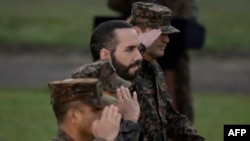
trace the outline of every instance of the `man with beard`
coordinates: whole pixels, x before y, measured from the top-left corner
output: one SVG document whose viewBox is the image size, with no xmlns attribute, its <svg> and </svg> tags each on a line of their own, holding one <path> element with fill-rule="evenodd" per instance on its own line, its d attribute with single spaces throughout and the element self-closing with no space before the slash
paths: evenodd
<svg viewBox="0 0 250 141">
<path fill-rule="evenodd" d="M 92 35 L 90 44 L 92 56 L 93 56 L 94 60 L 103 59 L 110 59 L 115 68 L 118 75 L 127 80 L 135 82 L 136 91 L 138 94 L 138 100 L 140 105 L 141 111 L 139 122 L 142 126 L 142 130 L 140 140 L 147 141 L 166 141 L 168 137 L 179 140 L 194 141 L 202 141 L 205 139 L 197 134 L 196 130 L 186 116 L 179 113 L 173 109 L 167 91 L 165 79 L 162 71 L 155 59 L 164 54 L 165 45 L 169 42 L 168 34 L 178 32 L 178 30 L 170 25 L 171 17 L 171 11 L 167 8 L 163 6 L 150 3 L 143 3 L 139 2 L 134 4 L 132 9 L 131 22 L 134 26 L 134 31 L 130 25 L 120 21 L 108 21 L 103 23 L 96 27 Z M 144 62 L 142 62 L 142 57 L 139 51 L 142 46 L 140 42 L 144 43 L 146 49 L 143 55 Z M 142 69 L 139 71 L 140 65 L 142 63 Z M 135 30 L 140 36 L 136 36 Z"/>
<path fill-rule="evenodd" d="M 97 26 L 94 30 L 92 34 L 90 45 L 91 52 L 93 57 L 93 61 L 107 59 L 111 60 L 110 61 L 114 66 L 118 75 L 124 79 L 129 80 L 133 80 L 137 75 L 139 71 L 140 65 L 142 58 L 141 54 L 139 50 L 141 47 L 136 31 L 134 30 L 132 25 L 124 21 L 120 20 L 112 20 L 110 21 L 104 22 Z"/>
</svg>

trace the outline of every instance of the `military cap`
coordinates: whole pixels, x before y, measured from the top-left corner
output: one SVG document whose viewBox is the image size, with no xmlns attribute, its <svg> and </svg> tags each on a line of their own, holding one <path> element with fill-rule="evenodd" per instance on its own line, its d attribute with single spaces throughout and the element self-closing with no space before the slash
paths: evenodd
<svg viewBox="0 0 250 141">
<path fill-rule="evenodd" d="M 179 32 L 179 30 L 171 25 L 172 14 L 171 16 L 172 11 L 168 8 L 165 6 L 159 4 L 146 2 L 136 2 L 132 4 L 132 6 L 130 20 L 131 23 L 135 23 L 137 25 L 143 25 L 147 27 L 162 29 L 162 33 L 170 34 Z"/>
<path fill-rule="evenodd" d="M 114 97 L 107 95 L 103 92 L 102 86 L 102 82 L 99 80 L 95 78 L 83 78 L 75 79 L 69 78 L 71 79 L 58 80 L 50 82 L 48 84 L 50 90 L 51 98 L 51 103 L 54 104 L 61 104 L 74 101 L 79 100 L 88 105 L 91 106 L 99 108 L 103 108 L 103 107 L 111 104 L 116 103 L 116 99 Z"/>
<path fill-rule="evenodd" d="M 132 83 L 124 79 L 123 79 L 119 76 L 118 76 L 114 67 L 109 61 L 110 60 L 99 60 L 94 62 L 86 64 L 85 64 L 77 69 L 72 75 L 72 78 L 97 78 L 101 81 L 103 82 L 103 89 L 110 92 L 115 93 L 117 88 L 118 88 L 121 86 L 123 86 L 129 88 L 131 91 L 132 89 Z"/>
</svg>

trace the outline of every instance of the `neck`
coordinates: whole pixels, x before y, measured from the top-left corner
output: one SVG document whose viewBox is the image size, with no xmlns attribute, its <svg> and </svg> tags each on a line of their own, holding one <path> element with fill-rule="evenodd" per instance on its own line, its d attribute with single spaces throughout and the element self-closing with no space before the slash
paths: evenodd
<svg viewBox="0 0 250 141">
<path fill-rule="evenodd" d="M 150 62 L 151 61 L 154 59 L 148 54 L 146 53 L 143 54 L 143 59 Z"/>
<path fill-rule="evenodd" d="M 80 131 L 75 128 L 73 128 L 69 126 L 64 126 L 62 125 L 58 128 L 64 132 L 71 138 L 72 138 L 72 141 L 91 141 L 95 138 L 94 137 L 93 135 L 81 133 Z"/>
</svg>

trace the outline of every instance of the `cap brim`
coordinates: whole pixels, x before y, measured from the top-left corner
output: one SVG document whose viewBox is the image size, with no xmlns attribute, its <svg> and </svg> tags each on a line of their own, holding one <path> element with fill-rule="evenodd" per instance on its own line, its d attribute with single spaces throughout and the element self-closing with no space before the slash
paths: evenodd
<svg viewBox="0 0 250 141">
<path fill-rule="evenodd" d="M 111 96 L 105 92 L 103 92 L 103 94 L 101 98 L 100 99 L 100 107 L 102 107 L 103 109 L 103 107 L 111 105 L 117 103 L 117 99 L 115 97 Z"/>
<path fill-rule="evenodd" d="M 130 91 L 132 88 L 132 84 L 131 82 L 121 78 L 122 77 L 118 76 L 116 72 L 115 72 L 112 74 L 107 78 L 103 80 L 101 80 L 103 83 L 103 90 L 104 90 L 116 93 L 117 88 L 122 87 L 120 86 L 124 86 L 124 87 L 129 89 Z"/>
<path fill-rule="evenodd" d="M 179 33 L 180 31 L 176 28 L 171 25 L 169 26 L 163 26 L 161 27 L 162 31 L 162 33 L 170 34 L 175 33 Z"/>
</svg>

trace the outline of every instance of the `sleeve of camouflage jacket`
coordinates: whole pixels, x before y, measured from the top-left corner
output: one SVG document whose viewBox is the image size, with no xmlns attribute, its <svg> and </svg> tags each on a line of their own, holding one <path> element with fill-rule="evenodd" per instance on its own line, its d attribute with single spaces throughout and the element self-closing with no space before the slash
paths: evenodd
<svg viewBox="0 0 250 141">
<path fill-rule="evenodd" d="M 172 113 L 167 115 L 168 125 L 167 129 L 168 131 L 168 137 L 171 137 L 169 138 L 185 141 L 204 141 L 205 139 L 199 135 L 198 134 L 192 123 L 188 120 L 187 116 L 184 115 L 174 110 L 172 106 L 171 105 L 170 101 L 167 102 L 170 102 L 166 105 L 168 105 L 167 110 L 168 113 Z"/>
<path fill-rule="evenodd" d="M 139 136 L 141 131 L 141 126 L 137 123 L 135 123 L 131 121 L 127 120 L 123 120 L 121 123 L 120 130 L 120 132 L 118 136 L 117 141 L 137 141 L 139 140 Z"/>
</svg>

